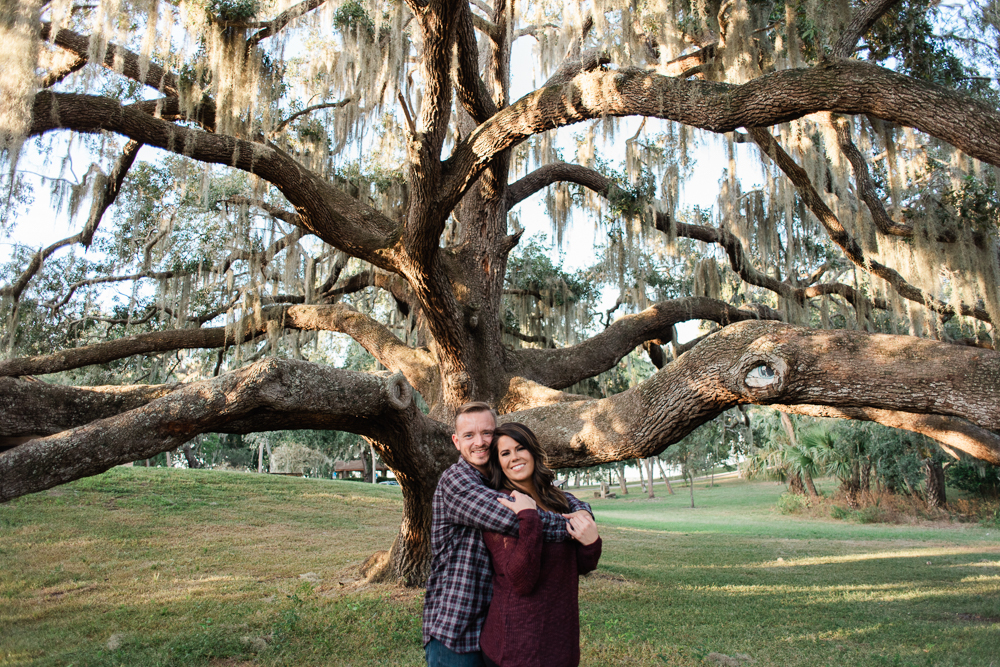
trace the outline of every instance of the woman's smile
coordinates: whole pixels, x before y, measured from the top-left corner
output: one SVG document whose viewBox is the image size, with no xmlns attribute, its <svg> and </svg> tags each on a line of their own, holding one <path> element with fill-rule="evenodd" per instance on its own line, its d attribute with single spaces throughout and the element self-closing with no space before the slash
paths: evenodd
<svg viewBox="0 0 1000 667">
<path fill-rule="evenodd" d="M 513 483 L 526 483 L 531 480 L 534 470 L 534 460 L 530 452 L 522 445 L 509 436 L 500 436 L 497 443 L 499 461 L 504 474 Z"/>
</svg>

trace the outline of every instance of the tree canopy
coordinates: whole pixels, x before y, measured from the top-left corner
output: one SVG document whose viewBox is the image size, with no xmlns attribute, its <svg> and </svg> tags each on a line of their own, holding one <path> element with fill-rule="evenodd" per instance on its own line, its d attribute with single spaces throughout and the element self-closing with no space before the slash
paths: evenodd
<svg viewBox="0 0 1000 667">
<path fill-rule="evenodd" d="M 430 501 L 438 476 L 457 456 L 448 436 L 455 408 L 482 399 L 536 430 L 555 467 L 575 467 L 656 455 L 723 411 L 741 404 L 774 405 L 785 412 L 871 421 L 928 435 L 950 454 L 1000 464 L 1000 356 L 994 351 L 994 322 L 999 316 L 998 220 L 1000 8 L 991 0 L 951 8 L 932 1 L 598 0 L 584 3 L 426 0 L 98 0 L 27 0 L 0 8 L 0 157 L 3 161 L 3 229 L 30 227 L 42 195 L 76 228 L 67 238 L 14 247 L 1 271 L 4 357 L 0 368 L 0 501 L 179 447 L 200 434 L 312 429 L 342 430 L 366 437 L 400 481 L 405 501 L 404 524 L 380 575 L 419 584 L 427 574 Z M 542 208 L 556 243 L 599 235 L 592 266 L 567 270 L 523 230 Z M 594 379 L 639 351 L 659 370 L 614 395 Z M 332 332 L 347 335 L 375 359 L 380 370 L 358 370 Z M 703 337 L 681 345 L 674 327 L 687 321 L 702 322 Z"/>
</svg>

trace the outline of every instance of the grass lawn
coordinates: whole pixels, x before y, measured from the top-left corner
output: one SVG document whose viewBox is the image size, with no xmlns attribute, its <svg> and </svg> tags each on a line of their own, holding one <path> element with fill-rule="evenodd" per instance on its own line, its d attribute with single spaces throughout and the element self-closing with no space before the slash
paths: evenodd
<svg viewBox="0 0 1000 667">
<path fill-rule="evenodd" d="M 105 474 L 0 505 L 0 665 L 315 665 L 424 664 L 419 632 L 422 591 L 359 584 L 356 567 L 375 550 L 389 548 L 402 512 L 399 488 L 356 483 L 192 470 L 119 468 Z M 699 481 L 692 510 L 686 489 L 675 483 L 676 495 L 648 499 L 637 491 L 619 499 L 591 500 L 606 544 L 599 570 L 581 582 L 583 664 L 811 666 L 920 665 L 1000 666 L 1000 530 L 976 525 L 887 526 L 785 516 L 774 509 L 782 486 L 726 479 L 710 489 Z"/>
</svg>

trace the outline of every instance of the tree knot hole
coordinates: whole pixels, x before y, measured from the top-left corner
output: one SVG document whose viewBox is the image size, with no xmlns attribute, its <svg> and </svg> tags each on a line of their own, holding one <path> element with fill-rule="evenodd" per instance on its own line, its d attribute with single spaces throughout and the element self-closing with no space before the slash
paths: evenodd
<svg viewBox="0 0 1000 667">
<path fill-rule="evenodd" d="M 409 407 L 411 403 L 413 390 L 405 378 L 402 373 L 394 373 L 389 379 L 387 387 L 387 398 L 391 406 L 397 410 L 403 410 Z"/>
<path fill-rule="evenodd" d="M 782 359 L 770 354 L 763 354 L 759 351 L 751 351 L 744 355 L 737 367 L 737 376 L 739 385 L 739 393 L 750 396 L 754 402 L 771 399 L 783 393 L 787 383 L 788 364 Z"/>
</svg>

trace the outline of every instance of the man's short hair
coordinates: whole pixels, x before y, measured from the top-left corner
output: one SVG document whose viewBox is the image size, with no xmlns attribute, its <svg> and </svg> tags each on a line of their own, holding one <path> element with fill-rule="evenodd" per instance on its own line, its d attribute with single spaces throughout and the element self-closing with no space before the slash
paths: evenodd
<svg viewBox="0 0 1000 667">
<path fill-rule="evenodd" d="M 488 403 L 481 401 L 467 402 L 458 408 L 455 415 L 455 421 L 453 425 L 453 432 L 457 434 L 457 417 L 463 414 L 479 412 L 490 412 L 495 422 L 497 421 L 497 414 Z"/>
</svg>

